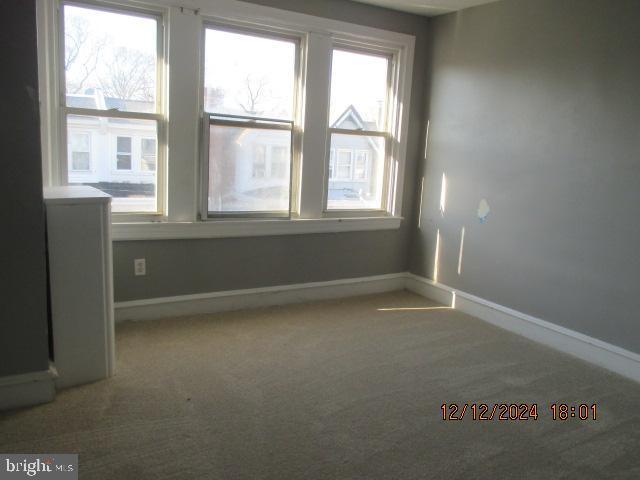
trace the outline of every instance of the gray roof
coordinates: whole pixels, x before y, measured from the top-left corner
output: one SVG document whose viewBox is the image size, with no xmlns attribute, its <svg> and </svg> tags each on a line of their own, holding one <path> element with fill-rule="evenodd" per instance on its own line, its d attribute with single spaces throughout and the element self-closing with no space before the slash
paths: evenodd
<svg viewBox="0 0 640 480">
<path fill-rule="evenodd" d="M 96 100 L 94 96 L 86 95 L 71 95 L 67 94 L 66 97 L 66 103 L 68 107 L 81 108 L 85 108 L 96 109 L 97 107 Z"/>
<path fill-rule="evenodd" d="M 341 128 L 343 123 L 345 123 L 350 116 L 354 120 L 356 124 L 362 125 L 362 130 L 377 130 L 377 125 L 375 121 L 365 121 L 357 110 L 354 105 L 349 105 L 342 114 L 338 116 L 337 120 L 330 126 L 333 128 Z"/>
</svg>

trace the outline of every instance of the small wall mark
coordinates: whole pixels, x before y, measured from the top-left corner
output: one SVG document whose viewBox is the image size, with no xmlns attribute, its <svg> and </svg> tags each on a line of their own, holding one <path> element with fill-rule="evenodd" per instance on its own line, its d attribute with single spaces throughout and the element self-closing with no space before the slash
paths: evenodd
<svg viewBox="0 0 640 480">
<path fill-rule="evenodd" d="M 491 210 L 489 205 L 486 199 L 484 199 L 484 198 L 480 200 L 477 212 L 478 217 L 481 224 L 482 224 L 486 223 L 487 219 L 488 216 Z"/>
</svg>

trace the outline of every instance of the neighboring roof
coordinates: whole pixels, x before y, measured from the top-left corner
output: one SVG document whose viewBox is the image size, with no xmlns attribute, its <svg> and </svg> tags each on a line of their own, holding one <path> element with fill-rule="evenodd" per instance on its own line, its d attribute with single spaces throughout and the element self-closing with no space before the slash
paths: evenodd
<svg viewBox="0 0 640 480">
<path fill-rule="evenodd" d="M 66 102 L 68 107 L 83 108 L 87 108 L 94 109 L 98 108 L 97 105 L 96 99 L 93 95 L 89 95 L 67 94 L 66 97 Z"/>
<path fill-rule="evenodd" d="M 110 97 L 104 97 L 104 100 L 106 109 L 116 109 L 122 111 L 154 111 L 155 109 L 154 103 L 149 101 L 131 100 L 126 100 L 118 98 Z"/>
<path fill-rule="evenodd" d="M 132 100 L 128 100 L 112 97 L 102 96 L 101 91 L 94 89 L 88 89 L 85 94 L 66 94 L 67 106 L 76 108 L 105 109 L 115 109 L 121 111 L 151 112 L 155 110 L 154 102 L 150 101 Z"/>
<path fill-rule="evenodd" d="M 365 130 L 376 130 L 377 128 L 376 122 L 365 121 L 357 110 L 354 105 L 349 105 L 341 115 L 337 119 L 331 126 L 331 128 L 341 128 L 342 125 L 350 119 L 358 128 Z"/>
</svg>

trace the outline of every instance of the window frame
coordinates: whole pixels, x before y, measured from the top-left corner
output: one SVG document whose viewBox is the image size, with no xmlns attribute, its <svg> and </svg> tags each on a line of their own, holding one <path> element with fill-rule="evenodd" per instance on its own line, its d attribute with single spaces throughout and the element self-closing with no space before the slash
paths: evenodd
<svg viewBox="0 0 640 480">
<path fill-rule="evenodd" d="M 298 174 L 300 154 L 298 146 L 300 142 L 299 126 L 295 123 L 300 116 L 302 37 L 295 33 L 277 28 L 257 27 L 253 24 L 245 22 L 231 22 L 213 18 L 204 18 L 202 24 L 200 66 L 200 90 L 199 109 L 202 124 L 200 142 L 200 158 L 199 207 L 198 218 L 202 221 L 216 221 L 228 219 L 248 219 L 273 218 L 290 220 L 295 206 L 295 199 L 298 194 L 298 180 L 293 176 Z M 223 114 L 206 111 L 204 95 L 205 87 L 206 33 L 208 29 L 268 39 L 290 42 L 294 44 L 294 88 L 291 120 L 245 115 Z M 286 123 L 290 127 L 285 129 L 291 132 L 289 190 L 288 211 L 257 211 L 209 212 L 208 205 L 210 126 L 215 125 L 282 130 Z M 269 178 L 270 168 L 269 155 L 265 147 L 265 179 Z"/>
<path fill-rule="evenodd" d="M 406 182 L 405 171 L 415 45 L 415 36 L 394 31 L 233 0 L 194 0 L 190 6 L 180 7 L 170 0 L 76 0 L 65 3 L 94 8 L 98 5 L 124 13 L 138 12 L 159 16 L 158 34 L 162 39 L 159 66 L 171 65 L 171 82 L 167 81 L 169 68 L 163 68 L 157 98 L 163 102 L 157 135 L 158 147 L 157 195 L 160 214 L 115 214 L 112 218 L 113 240 L 205 238 L 397 229 L 401 222 L 403 194 Z M 204 62 L 204 28 L 206 24 L 254 29 L 297 36 L 301 39 L 298 72 L 300 72 L 294 133 L 294 156 L 291 216 L 290 220 L 265 218 L 207 219 L 201 217 L 202 183 L 202 153 L 201 144 L 204 95 L 200 69 Z M 323 203 L 327 183 L 328 167 L 327 136 L 330 81 L 330 53 L 335 43 L 394 56 L 393 77 L 394 89 L 388 130 L 393 139 L 391 150 L 386 211 L 346 211 L 324 212 Z M 59 39 L 63 32 L 59 21 L 61 0 L 37 0 L 39 79 L 44 185 L 65 185 L 68 174 L 60 91 L 63 55 Z M 167 144 L 171 143 L 171 160 L 168 160 Z"/>
<path fill-rule="evenodd" d="M 159 147 L 167 144 L 166 137 L 166 69 L 164 65 L 166 47 L 165 28 L 165 11 L 127 2 L 114 2 L 99 0 L 55 0 L 56 20 L 55 42 L 57 49 L 57 88 L 59 101 L 57 105 L 60 126 L 58 134 L 59 140 L 58 148 L 61 160 L 57 164 L 59 184 L 68 185 L 67 142 L 67 117 L 71 115 L 95 117 L 107 120 L 111 118 L 156 121 L 156 169 L 155 173 L 156 211 L 112 212 L 113 222 L 122 221 L 152 221 L 165 214 L 166 148 Z M 66 106 L 66 76 L 64 67 L 65 53 L 65 34 L 64 9 L 66 5 L 107 12 L 152 19 L 156 21 L 156 76 L 155 113 L 141 112 L 130 112 L 108 109 L 92 109 Z M 134 135 L 130 134 L 131 142 L 131 170 L 117 169 L 117 144 L 114 155 L 108 152 L 109 157 L 114 159 L 107 168 L 117 174 L 131 174 L 134 170 Z M 116 132 L 114 136 L 123 136 Z"/>
<path fill-rule="evenodd" d="M 387 62 L 387 90 L 385 98 L 384 124 L 382 130 L 347 129 L 331 127 L 328 118 L 327 123 L 327 151 L 331 148 L 332 135 L 351 135 L 361 137 L 379 137 L 384 139 L 385 145 L 381 199 L 381 208 L 350 208 L 330 209 L 328 205 L 329 177 L 327 169 L 323 201 L 323 212 L 325 217 L 331 217 L 365 215 L 384 215 L 389 214 L 391 209 L 390 187 L 393 137 L 390 129 L 395 111 L 400 105 L 392 105 L 391 99 L 397 96 L 397 84 L 394 80 L 395 76 L 395 71 L 398 66 L 398 52 L 390 51 L 386 48 L 358 45 L 350 41 L 338 38 L 333 42 L 331 50 L 331 75 L 333 66 L 333 52 L 337 50 L 360 54 L 385 58 Z M 354 180 L 355 164 L 358 151 L 353 149 L 351 175 L 351 180 Z M 369 179 L 368 174 L 366 179 L 357 181 L 365 181 Z M 329 90 L 329 102 L 331 96 Z M 329 86 L 331 91 L 331 80 Z"/>
<path fill-rule="evenodd" d="M 236 115 L 216 114 L 205 112 L 203 120 L 202 144 L 201 203 L 200 217 L 205 220 L 239 219 L 278 218 L 291 219 L 291 212 L 293 181 L 292 176 L 294 156 L 293 147 L 294 126 L 293 121 L 278 120 Z M 291 144 L 288 210 L 284 211 L 263 210 L 259 211 L 235 211 L 215 212 L 209 211 L 208 203 L 209 193 L 208 189 L 209 183 L 209 160 L 210 130 L 211 126 L 235 127 L 254 130 L 289 131 L 291 138 Z M 265 148 L 265 175 L 262 179 L 270 179 L 270 159 L 267 161 L 267 153 Z M 237 118 L 245 118 L 247 121 L 238 121 Z"/>
</svg>

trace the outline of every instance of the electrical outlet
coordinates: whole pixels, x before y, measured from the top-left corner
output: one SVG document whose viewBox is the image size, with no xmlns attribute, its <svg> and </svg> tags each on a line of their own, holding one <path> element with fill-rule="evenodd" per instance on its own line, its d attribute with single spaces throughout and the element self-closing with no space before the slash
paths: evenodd
<svg viewBox="0 0 640 480">
<path fill-rule="evenodd" d="M 146 261 L 145 257 L 140 259 L 135 259 L 134 262 L 134 272 L 136 276 L 142 276 L 146 275 Z"/>
</svg>

